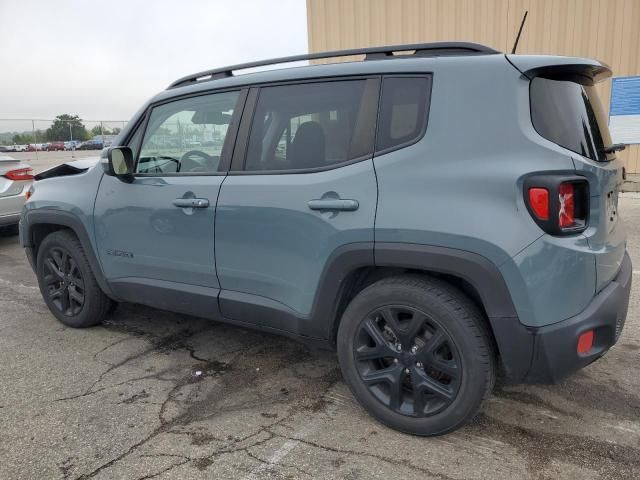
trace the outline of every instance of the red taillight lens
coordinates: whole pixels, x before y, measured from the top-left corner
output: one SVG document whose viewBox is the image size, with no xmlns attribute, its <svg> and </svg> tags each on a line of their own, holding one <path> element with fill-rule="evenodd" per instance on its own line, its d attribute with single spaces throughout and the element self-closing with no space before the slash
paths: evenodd
<svg viewBox="0 0 640 480">
<path fill-rule="evenodd" d="M 575 215 L 574 186 L 572 183 L 561 183 L 558 189 L 559 205 L 560 205 L 558 217 L 560 227 L 565 228 L 574 226 L 575 222 Z"/>
<path fill-rule="evenodd" d="M 528 196 L 529 194 L 529 203 L 534 213 L 538 219 L 543 220 L 549 220 L 549 191 L 545 188 L 534 187 L 529 189 Z"/>
<path fill-rule="evenodd" d="M 577 352 L 581 354 L 587 353 L 592 349 L 593 345 L 594 337 L 594 333 L 592 329 L 588 331 L 583 333 L 579 336 L 577 348 Z"/>
<path fill-rule="evenodd" d="M 18 169 L 7 172 L 4 176 L 9 179 L 14 181 L 29 180 L 33 179 L 33 171 L 31 167 L 26 168 Z"/>
</svg>

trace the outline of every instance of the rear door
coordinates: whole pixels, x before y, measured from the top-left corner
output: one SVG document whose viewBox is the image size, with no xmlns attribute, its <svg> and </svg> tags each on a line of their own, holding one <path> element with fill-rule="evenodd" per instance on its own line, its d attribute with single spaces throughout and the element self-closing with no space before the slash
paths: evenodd
<svg viewBox="0 0 640 480">
<path fill-rule="evenodd" d="M 220 306 L 222 314 L 229 319 L 252 321 L 271 327 L 318 337 L 324 334 L 318 325 L 298 323 L 300 319 L 310 319 L 315 296 L 323 270 L 337 250 L 345 245 L 361 243 L 369 248 L 373 257 L 373 235 L 377 193 L 376 179 L 372 159 L 380 80 L 376 77 L 267 86 L 251 90 L 246 109 L 253 108 L 253 114 L 244 115 L 235 149 L 232 170 L 221 187 L 216 216 L 216 264 L 221 287 Z M 259 305 L 278 314 L 246 319 L 245 305 Z"/>
</svg>

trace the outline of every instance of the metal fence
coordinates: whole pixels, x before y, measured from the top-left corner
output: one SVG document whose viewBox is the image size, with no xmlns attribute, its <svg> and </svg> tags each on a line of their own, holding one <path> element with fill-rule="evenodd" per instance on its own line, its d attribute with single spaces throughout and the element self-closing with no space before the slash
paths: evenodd
<svg viewBox="0 0 640 480">
<path fill-rule="evenodd" d="M 42 144 L 53 142 L 78 142 L 101 139 L 103 144 L 123 129 L 129 120 L 90 120 L 80 119 L 84 129 L 76 127 L 72 122 L 62 121 L 68 128 L 57 128 L 54 132 L 51 128 L 54 123 L 55 119 L 30 119 L 0 118 L 0 145 L 7 146 L 17 145 L 22 146 L 32 145 L 41 149 Z"/>
</svg>

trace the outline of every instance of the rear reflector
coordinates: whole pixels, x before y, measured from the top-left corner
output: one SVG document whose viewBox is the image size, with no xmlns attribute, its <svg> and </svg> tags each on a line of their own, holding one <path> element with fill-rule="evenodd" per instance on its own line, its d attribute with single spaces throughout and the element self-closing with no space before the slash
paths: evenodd
<svg viewBox="0 0 640 480">
<path fill-rule="evenodd" d="M 588 331 L 581 334 L 578 340 L 577 351 L 580 354 L 584 354 L 589 352 L 593 346 L 594 334 L 593 329 Z"/>
<path fill-rule="evenodd" d="M 539 220 L 549 220 L 549 191 L 545 188 L 534 187 L 529 189 L 529 203 L 534 213 Z"/>
<path fill-rule="evenodd" d="M 33 172 L 32 168 L 28 167 L 29 168 L 24 168 L 20 169 L 12 170 L 8 172 L 4 175 L 8 179 L 16 181 L 29 180 L 33 180 Z"/>
<path fill-rule="evenodd" d="M 573 227 L 575 223 L 574 185 L 571 183 L 563 183 L 559 185 L 558 194 L 560 206 L 558 219 L 560 228 L 564 228 Z"/>
</svg>

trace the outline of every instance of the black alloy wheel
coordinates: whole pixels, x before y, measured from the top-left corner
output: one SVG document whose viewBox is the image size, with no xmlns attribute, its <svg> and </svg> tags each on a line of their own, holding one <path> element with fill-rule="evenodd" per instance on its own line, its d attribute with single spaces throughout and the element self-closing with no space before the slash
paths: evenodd
<svg viewBox="0 0 640 480">
<path fill-rule="evenodd" d="M 389 305 L 372 310 L 362 322 L 353 345 L 355 365 L 362 381 L 375 398 L 396 413 L 414 417 L 425 417 L 433 415 L 448 407 L 457 397 L 463 373 L 459 352 L 451 337 L 439 322 L 421 310 L 406 305 Z"/>
<path fill-rule="evenodd" d="M 56 247 L 49 250 L 44 260 L 44 281 L 46 288 L 46 293 L 54 306 L 58 311 L 66 316 L 74 316 L 79 314 L 83 307 L 85 302 L 85 289 L 84 282 L 81 271 L 73 257 L 64 249 L 60 247 Z"/>
</svg>

